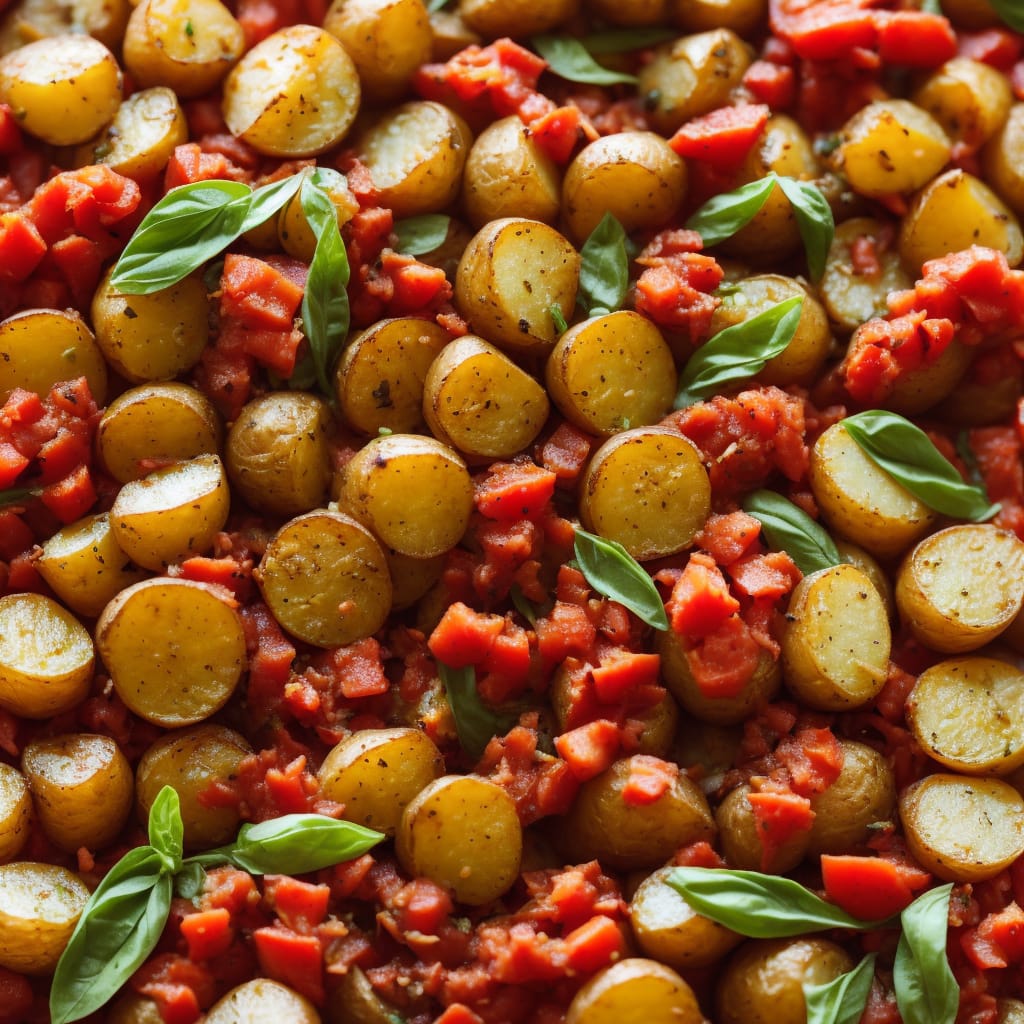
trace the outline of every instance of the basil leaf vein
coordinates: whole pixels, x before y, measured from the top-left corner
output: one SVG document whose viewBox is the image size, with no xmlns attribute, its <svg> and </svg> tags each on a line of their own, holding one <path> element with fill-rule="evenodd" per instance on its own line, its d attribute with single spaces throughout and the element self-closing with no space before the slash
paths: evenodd
<svg viewBox="0 0 1024 1024">
<path fill-rule="evenodd" d="M 602 66 L 597 62 L 579 39 L 566 36 L 542 35 L 534 37 L 531 41 L 534 48 L 547 62 L 551 72 L 569 81 L 588 84 L 607 85 L 620 83 L 633 84 L 637 82 L 636 76 L 611 70 Z"/>
<path fill-rule="evenodd" d="M 669 872 L 666 881 L 701 914 L 745 936 L 755 938 L 780 938 L 836 928 L 867 930 L 878 926 L 879 922 L 866 922 L 853 917 L 837 906 L 821 899 L 795 881 L 784 877 L 731 869 L 678 867 Z"/>
<path fill-rule="evenodd" d="M 426 214 L 400 220 L 394 224 L 393 231 L 397 238 L 396 251 L 414 256 L 419 256 L 432 252 L 442 245 L 448 236 L 452 218 L 441 214 Z"/>
<path fill-rule="evenodd" d="M 869 954 L 856 967 L 827 983 L 819 985 L 803 984 L 803 988 L 807 1012 L 807 1024 L 858 1024 L 868 999 L 874 974 L 876 954 Z"/>
<path fill-rule="evenodd" d="M 742 501 L 742 509 L 761 523 L 763 536 L 772 549 L 786 551 L 804 575 L 840 564 L 842 559 L 830 535 L 799 507 L 775 492 L 763 489 L 752 492 Z"/>
<path fill-rule="evenodd" d="M 1011 28 L 1024 34 L 1024 10 L 1020 5 L 1019 0 L 990 0 L 991 5 L 1003 22 Z"/>
<path fill-rule="evenodd" d="M 620 309 L 625 299 L 629 282 L 629 256 L 627 250 L 627 236 L 620 222 L 611 214 L 606 212 L 597 226 L 591 233 L 582 247 L 579 283 L 579 300 L 589 316 L 600 315 Z"/>
<path fill-rule="evenodd" d="M 603 538 L 576 527 L 574 547 L 576 558 L 581 571 L 592 588 L 604 596 L 620 603 L 649 625 L 663 631 L 668 629 L 669 623 L 663 602 L 650 576 L 620 543 Z"/>
<path fill-rule="evenodd" d="M 947 961 L 946 946 L 949 905 L 952 883 L 928 891 L 911 903 L 901 914 L 902 933 L 897 948 L 893 970 L 893 979 L 897 1005 L 905 1024 L 954 1024 L 959 1004 L 959 987 Z"/>
<path fill-rule="evenodd" d="M 490 709 L 483 703 L 476 685 L 475 669 L 471 666 L 455 669 L 438 661 L 437 667 L 455 722 L 460 745 L 475 760 L 479 759 L 492 737 L 504 735 L 518 722 L 518 715 L 503 713 Z"/>
<path fill-rule="evenodd" d="M 150 845 L 130 850 L 107 874 L 90 898 L 58 963 L 51 987 L 50 1011 L 53 1024 L 67 1024 L 80 1019 L 100 1008 L 116 993 L 156 946 L 170 912 L 172 889 L 171 875 L 164 870 L 164 857 Z"/>
<path fill-rule="evenodd" d="M 833 214 L 830 206 L 822 193 L 814 184 L 785 176 L 778 176 L 778 183 L 789 200 L 795 215 L 799 232 L 804 245 L 811 278 L 817 282 L 823 275 L 829 250 L 834 237 L 835 227 Z"/>
<path fill-rule="evenodd" d="M 181 869 L 183 850 L 183 824 L 178 793 L 171 786 L 163 786 L 150 808 L 148 824 L 148 835 L 151 845 L 161 857 L 165 870 L 173 873 Z"/>
<path fill-rule="evenodd" d="M 795 334 L 802 312 L 803 296 L 793 296 L 761 313 L 721 331 L 706 342 L 690 357 L 680 377 L 678 393 L 674 405 L 677 410 L 717 393 L 725 384 L 748 379 L 756 374 L 774 357 L 784 351 Z"/>
<path fill-rule="evenodd" d="M 847 418 L 842 422 L 849 435 L 871 460 L 930 508 L 945 515 L 978 522 L 991 518 L 1001 507 L 997 504 L 991 504 L 982 488 L 965 482 L 955 468 L 939 451 L 923 431 L 898 414 L 884 410 L 872 409 Z"/>
</svg>

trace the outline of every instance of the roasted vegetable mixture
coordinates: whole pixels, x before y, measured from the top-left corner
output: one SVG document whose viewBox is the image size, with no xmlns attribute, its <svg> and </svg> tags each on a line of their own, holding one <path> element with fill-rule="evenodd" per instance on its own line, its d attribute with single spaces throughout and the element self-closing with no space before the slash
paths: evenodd
<svg viewBox="0 0 1024 1024">
<path fill-rule="evenodd" d="M 1024 7 L 1011 0 L 0 0 L 0 1024 L 1022 1024 L 1024 1020 L 1024 132 Z"/>
</svg>

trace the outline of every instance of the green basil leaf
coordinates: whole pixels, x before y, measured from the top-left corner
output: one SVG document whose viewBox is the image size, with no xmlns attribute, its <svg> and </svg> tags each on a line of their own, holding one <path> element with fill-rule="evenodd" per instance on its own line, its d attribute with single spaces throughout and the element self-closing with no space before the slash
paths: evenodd
<svg viewBox="0 0 1024 1024">
<path fill-rule="evenodd" d="M 893 979 L 897 1005 L 905 1024 L 954 1024 L 959 1004 L 959 987 L 947 961 L 946 944 L 949 906 L 952 883 L 927 891 L 901 913 L 902 934 L 898 944 L 893 970 Z"/>
<path fill-rule="evenodd" d="M 991 5 L 1003 22 L 1011 28 L 1018 32 L 1024 33 L 1024 11 L 1019 0 L 990 0 Z"/>
<path fill-rule="evenodd" d="M 582 38 L 581 42 L 585 49 L 593 55 L 601 55 L 625 53 L 654 46 L 664 42 L 678 38 L 679 33 L 669 29 L 649 28 L 612 30 L 590 34 Z"/>
<path fill-rule="evenodd" d="M 445 689 L 455 722 L 460 745 L 475 761 L 479 759 L 490 740 L 495 736 L 504 736 L 518 721 L 519 716 L 495 711 L 484 704 L 477 689 L 475 671 L 472 666 L 456 669 L 437 662 L 439 677 Z"/>
<path fill-rule="evenodd" d="M 307 179 L 306 174 L 296 174 L 254 190 L 244 202 L 245 208 L 245 215 L 240 228 L 239 235 L 259 226 L 282 209 L 292 197 L 296 194 Z M 239 206 L 244 201 L 238 200 Z"/>
<path fill-rule="evenodd" d="M 557 304 L 550 305 L 550 312 L 557 332 L 561 334 L 568 330 L 568 324 L 560 308 Z"/>
<path fill-rule="evenodd" d="M 304 291 L 301 309 L 303 329 L 311 349 L 318 385 L 325 395 L 333 394 L 329 375 L 347 337 L 349 325 L 349 302 L 346 288 L 350 272 L 345 248 L 338 226 L 336 210 L 328 195 L 330 177 L 338 174 L 326 168 L 319 168 L 303 180 L 300 195 L 303 212 L 317 240 Z"/>
<path fill-rule="evenodd" d="M 842 560 L 832 539 L 826 531 L 800 508 L 777 493 L 769 490 L 757 490 L 748 495 L 742 502 L 742 509 L 762 523 L 762 534 L 770 547 L 788 553 L 804 575 L 839 564 Z"/>
<path fill-rule="evenodd" d="M 175 895 L 188 900 L 195 900 L 204 890 L 207 876 L 203 867 L 198 863 L 191 862 L 183 864 L 179 871 L 174 875 L 174 889 Z"/>
<path fill-rule="evenodd" d="M 858 1024 L 868 999 L 873 979 L 876 954 L 869 954 L 856 967 L 827 983 L 819 985 L 803 984 L 807 1015 L 807 1024 Z"/>
<path fill-rule="evenodd" d="M 730 192 L 718 194 L 701 206 L 686 222 L 686 227 L 698 231 L 706 248 L 713 246 L 731 237 L 754 218 L 766 203 L 777 182 L 775 174 L 748 183 Z"/>
<path fill-rule="evenodd" d="M 620 83 L 635 84 L 637 80 L 636 76 L 610 70 L 597 63 L 579 39 L 566 36 L 543 35 L 532 38 L 533 48 L 547 61 L 550 71 L 571 82 L 605 85 Z"/>
<path fill-rule="evenodd" d="M 939 451 L 923 431 L 898 414 L 884 410 L 872 409 L 844 419 L 842 423 L 849 434 L 867 456 L 900 484 L 932 509 L 945 515 L 977 522 L 992 518 L 1001 506 L 990 504 L 983 488 L 965 483 L 955 468 Z"/>
<path fill-rule="evenodd" d="M 169 915 L 172 893 L 171 875 L 165 871 L 162 856 L 149 845 L 130 850 L 106 875 L 90 898 L 58 963 L 51 987 L 50 1011 L 53 1024 L 64 1024 L 81 1019 L 103 1006 L 123 985 L 156 946 Z"/>
<path fill-rule="evenodd" d="M 581 249 L 581 260 L 579 284 L 579 300 L 589 316 L 600 315 L 620 309 L 625 299 L 629 281 L 629 260 L 626 234 L 620 222 L 611 214 L 606 212 Z"/>
<path fill-rule="evenodd" d="M 828 253 L 833 240 L 835 228 L 833 213 L 829 204 L 822 193 L 814 184 L 785 176 L 779 176 L 777 180 L 793 208 L 800 234 L 805 248 L 811 280 L 819 280 L 824 272 Z"/>
<path fill-rule="evenodd" d="M 747 380 L 757 374 L 769 360 L 785 350 L 797 330 L 802 310 L 803 296 L 793 296 L 758 315 L 720 331 L 701 346 L 689 359 L 681 375 L 675 405 L 676 409 L 684 408 L 716 393 L 726 384 Z"/>
<path fill-rule="evenodd" d="M 679 867 L 672 870 L 666 879 L 699 913 L 745 936 L 755 938 L 778 938 L 837 928 L 867 930 L 878 926 L 878 922 L 865 922 L 853 917 L 838 907 L 821 899 L 792 879 L 742 870 Z"/>
<path fill-rule="evenodd" d="M 148 834 L 151 846 L 160 854 L 166 870 L 173 873 L 181 868 L 183 849 L 183 826 L 178 793 L 171 787 L 165 785 L 159 792 L 150 809 L 148 823 Z"/>
<path fill-rule="evenodd" d="M 383 834 L 348 821 L 334 819 L 318 814 L 290 814 L 256 824 L 247 824 L 240 829 L 236 843 L 221 850 L 235 866 L 254 874 L 301 874 L 322 869 L 360 856 L 385 838 Z"/>
<path fill-rule="evenodd" d="M 921 0 L 920 5 L 920 10 L 924 12 L 941 16 L 943 14 L 941 6 L 940 0 Z"/>
<path fill-rule="evenodd" d="M 0 508 L 13 505 L 19 505 L 24 503 L 28 499 L 38 496 L 39 491 L 27 488 L 15 488 L 1 491 L 0 492 Z"/>
<path fill-rule="evenodd" d="M 401 220 L 394 224 L 393 231 L 397 238 L 396 251 L 414 256 L 419 256 L 432 252 L 442 245 L 447 238 L 451 223 L 451 217 L 439 214 L 426 214 Z"/>
<path fill-rule="evenodd" d="M 663 631 L 668 629 L 669 623 L 663 602 L 650 576 L 620 543 L 598 536 L 576 527 L 574 550 L 580 569 L 590 586 L 599 593 L 623 605 L 652 627 Z"/>
<path fill-rule="evenodd" d="M 450 0 L 429 0 L 427 7 L 428 12 L 433 13 L 444 9 L 450 2 Z"/>
</svg>

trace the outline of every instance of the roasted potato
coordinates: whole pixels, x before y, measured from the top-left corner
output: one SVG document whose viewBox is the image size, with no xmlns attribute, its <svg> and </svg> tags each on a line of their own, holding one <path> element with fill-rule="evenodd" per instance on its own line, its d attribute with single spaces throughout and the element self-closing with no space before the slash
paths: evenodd
<svg viewBox="0 0 1024 1024">
<path fill-rule="evenodd" d="M 473 485 L 465 463 L 454 450 L 435 438 L 409 434 L 389 434 L 372 439 L 346 464 L 340 499 L 347 511 L 366 526 L 387 547 L 401 554 L 419 558 L 432 558 L 453 548 L 466 532 L 473 509 Z"/>
<path fill-rule="evenodd" d="M 685 31 L 699 32 L 717 28 L 728 28 L 742 36 L 748 36 L 763 23 L 767 15 L 767 0 L 669 0 L 669 10 L 675 24 Z"/>
<path fill-rule="evenodd" d="M 15 387 L 19 387 L 45 397 L 55 384 L 82 376 L 86 377 L 93 398 L 100 407 L 105 402 L 108 372 L 103 354 L 92 332 L 75 310 L 33 309 L 16 313 L 0 323 L 0 399 L 5 399 Z"/>
<path fill-rule="evenodd" d="M 787 688 L 806 705 L 820 710 L 839 711 L 862 706 L 878 694 L 886 682 L 891 645 L 891 632 L 886 608 L 880 594 L 866 575 L 847 562 L 805 576 L 792 592 L 782 639 L 783 673 Z"/>
<path fill-rule="evenodd" d="M 707 967 L 717 962 L 743 940 L 739 934 L 696 912 L 683 896 L 668 884 L 666 879 L 673 869 L 665 866 L 653 872 L 639 885 L 630 902 L 630 921 L 635 938 L 644 953 L 664 964 L 678 970 Z"/>
<path fill-rule="evenodd" d="M 320 509 L 291 520 L 278 531 L 268 545 L 256 575 L 263 597 L 281 626 L 300 639 L 319 647 L 341 646 L 372 635 L 382 625 L 390 609 L 392 588 L 385 555 L 379 543 L 365 527 L 347 515 Z"/>
<path fill-rule="evenodd" d="M 581 483 L 580 514 L 585 528 L 608 539 L 619 542 L 639 561 L 675 554 L 689 547 L 710 512 L 711 491 L 707 474 L 696 448 L 687 438 L 667 427 L 649 426 L 624 430 L 606 441 L 593 455 Z"/>
<path fill-rule="evenodd" d="M 140 820 L 147 822 L 150 808 L 163 786 L 169 786 L 177 792 L 184 831 L 184 847 L 191 850 L 206 850 L 234 840 L 241 820 L 237 806 L 209 806 L 202 795 L 217 781 L 228 783 L 236 777 L 242 760 L 252 752 L 250 744 L 240 733 L 221 725 L 208 723 L 166 733 L 148 747 L 139 762 L 136 770 L 135 793 Z"/>
<path fill-rule="evenodd" d="M 285 205 L 278 214 L 276 225 L 276 235 L 272 232 L 264 248 L 273 249 L 276 241 L 289 255 L 310 264 L 315 254 L 317 239 L 303 210 L 301 193 L 297 193 Z M 331 180 L 324 190 L 336 210 L 339 229 L 345 226 L 359 210 L 359 203 L 345 176 L 339 174 Z M 256 230 L 261 233 L 268 229 L 264 226 Z"/>
<path fill-rule="evenodd" d="M 449 343 L 431 364 L 424 381 L 423 416 L 435 436 L 473 461 L 509 458 L 527 448 L 535 439 L 546 422 L 550 408 L 547 394 L 540 384 L 494 345 L 474 335 L 466 335 Z"/>
<path fill-rule="evenodd" d="M 228 481 L 221 461 L 217 455 L 202 455 L 153 472 L 141 479 L 126 483 L 118 493 L 110 512 L 110 522 L 118 545 L 136 564 L 159 572 L 168 565 L 207 550 L 227 520 L 230 500 Z"/>
<path fill-rule="evenodd" d="M 1024 674 L 1016 666 L 994 658 L 976 656 L 946 660 L 933 665 L 920 674 L 906 701 L 907 724 L 923 750 L 932 758 L 953 771 L 971 775 L 1007 775 L 1024 764 Z"/>
<path fill-rule="evenodd" d="M 434 742 L 421 730 L 407 727 L 361 730 L 345 738 L 330 751 L 319 770 L 320 790 L 324 797 L 345 805 L 344 818 L 393 836 L 397 830 L 405 807 L 428 785 L 444 773 L 444 759 Z"/>
<path fill-rule="evenodd" d="M 204 1018 L 204 1024 L 281 1024 L 286 1021 L 290 1024 L 320 1024 L 321 1018 L 314 1005 L 306 998 L 294 990 L 278 982 L 265 978 L 255 978 L 232 989 L 212 1006 Z"/>
<path fill-rule="evenodd" d="M 345 137 L 358 111 L 360 99 L 360 80 L 353 61 L 339 41 L 321 28 L 299 24 L 280 29 L 247 51 L 224 82 L 223 115 L 230 131 L 264 155 L 288 158 L 312 156 L 333 147 Z"/>
<path fill-rule="evenodd" d="M 900 793 L 898 809 L 909 851 L 923 867 L 944 881 L 975 882 L 993 877 L 1024 853 L 1024 797 L 1008 783 L 995 778 L 974 778 L 963 775 L 940 773 L 927 776 Z"/>
<path fill-rule="evenodd" d="M 468 220 L 477 230 L 494 219 L 516 216 L 549 223 L 556 222 L 560 209 L 561 172 L 557 164 L 540 148 L 518 116 L 512 115 L 492 123 L 477 136 L 467 157 L 463 175 L 462 198 Z"/>
<path fill-rule="evenodd" d="M 978 649 L 998 636 L 1020 612 L 1024 594 L 1024 544 L 1012 533 L 989 524 L 959 524 L 934 533 L 917 544 L 903 561 L 896 576 L 895 597 L 901 619 L 918 640 L 937 651 L 945 653 L 960 653 Z"/>
<path fill-rule="evenodd" d="M 1018 215 L 1024 215 L 1024 165 L 1021 158 L 1024 153 L 1024 103 L 1015 103 L 1011 108 L 1001 128 L 982 150 L 981 156 L 985 179 L 1005 203 Z"/>
<path fill-rule="evenodd" d="M 148 295 L 128 295 L 111 286 L 109 272 L 93 296 L 91 312 L 97 342 L 108 363 L 128 380 L 137 383 L 169 379 L 191 368 L 198 360 L 209 339 L 210 305 L 206 287 L 200 275 L 192 274 L 176 284 Z"/>
<path fill-rule="evenodd" d="M 19 973 L 34 975 L 44 975 L 52 973 L 67 944 L 90 895 L 89 890 L 78 876 L 62 867 L 30 861 L 21 861 L 0 866 L 0 966 Z"/>
<path fill-rule="evenodd" d="M 657 327 L 641 315 L 628 309 L 588 319 L 572 327 L 561 336 L 547 360 L 545 378 L 549 395 L 565 417 L 588 433 L 608 437 L 620 430 L 657 423 L 670 411 L 676 388 L 676 372 L 671 350 Z"/>
<path fill-rule="evenodd" d="M 559 232 L 542 222 L 512 217 L 493 221 L 484 226 L 467 245 L 457 270 L 455 292 L 458 306 L 475 331 L 494 345 L 514 352 L 547 354 L 556 340 L 556 327 L 551 311 L 556 305 L 567 320 L 571 317 L 576 301 L 580 261 L 579 253 Z M 535 275 L 529 268 L 544 267 L 544 273 Z"/>
<path fill-rule="evenodd" d="M 579 244 L 583 244 L 607 212 L 615 216 L 627 233 L 658 228 L 668 223 L 683 201 L 687 183 L 686 165 L 662 137 L 652 132 L 626 131 L 598 138 L 579 152 L 566 171 L 562 186 L 562 212 L 571 234 Z"/>
<path fill-rule="evenodd" d="M 428 369 L 450 339 L 447 332 L 435 323 L 417 318 L 397 318 L 379 321 L 355 337 L 346 348 L 336 372 L 336 392 L 342 415 L 349 425 L 356 430 L 372 436 L 383 428 L 396 433 L 411 433 L 423 425 L 423 391 Z"/>
<path fill-rule="evenodd" d="M 701 1024 L 704 1020 L 695 995 L 689 984 L 674 971 L 657 960 L 631 957 L 613 964 L 591 977 L 576 993 L 565 1015 L 566 1024 L 623 1024 L 628 1021 L 653 1020 L 671 1021 L 675 1024 Z"/>
<path fill-rule="evenodd" d="M 82 143 L 96 135 L 115 116 L 122 99 L 122 75 L 116 59 L 109 49 L 96 39 L 83 34 L 69 33 L 32 42 L 0 57 L 0 101 L 9 105 L 23 130 L 47 143 L 60 146 Z"/>
<path fill-rule="evenodd" d="M 400 864 L 410 875 L 426 877 L 450 891 L 457 900 L 473 907 L 488 904 L 502 896 L 518 877 L 522 851 L 522 830 L 513 800 L 500 786 L 482 777 L 471 775 L 445 775 L 429 783 L 406 806 L 397 827 L 395 849 Z"/>
<path fill-rule="evenodd" d="M 543 4 L 537 4 L 529 0 L 459 0 L 457 12 L 468 28 L 486 39 L 495 39 L 503 36 L 518 35 L 523 36 L 547 32 L 563 24 L 579 10 L 580 0 L 550 0 Z"/>
<path fill-rule="evenodd" d="M 585 6 L 592 13 L 612 25 L 623 27 L 643 27 L 656 25 L 665 20 L 669 9 L 669 0 L 586 0 Z"/>
<path fill-rule="evenodd" d="M 322 399 L 304 391 L 270 392 L 252 400 L 243 407 L 228 434 L 225 450 L 225 466 L 228 478 L 236 493 L 253 508 L 276 516 L 289 517 L 307 512 L 324 504 L 331 476 L 329 437 L 332 421 L 331 407 Z"/>
<path fill-rule="evenodd" d="M 0 762 L 0 863 L 5 863 L 14 859 L 21 851 L 29 837 L 29 829 L 33 814 L 33 803 L 27 780 L 15 766 Z"/>
<path fill-rule="evenodd" d="M 338 985 L 328 991 L 325 1015 L 327 1024 L 394 1024 L 396 1011 L 379 996 L 363 971 L 354 964 L 339 980 Z"/>
<path fill-rule="evenodd" d="M 584 783 L 564 822 L 559 838 L 574 863 L 596 858 L 614 869 L 627 870 L 659 866 L 680 847 L 694 841 L 714 839 L 716 829 L 709 806 L 700 788 L 685 775 L 679 774 L 665 792 L 651 803 L 642 805 L 627 803 L 623 797 L 623 790 L 630 776 L 632 758 L 627 757 L 616 761 L 609 769 Z"/>
<path fill-rule="evenodd" d="M 26 745 L 21 758 L 22 770 L 31 790 L 39 822 L 47 839 L 60 849 L 72 854 L 82 847 L 95 851 L 108 846 L 119 834 L 131 810 L 134 787 L 131 767 L 115 741 L 107 736 L 83 733 L 74 733 L 36 740 Z"/>
<path fill-rule="evenodd" d="M 46 596 L 27 592 L 9 594 L 0 598 L 0 707 L 24 718 L 37 719 L 48 718 L 70 710 L 80 703 L 88 694 L 94 670 L 94 649 L 92 640 L 83 625 L 71 613 Z"/>
<path fill-rule="evenodd" d="M 757 790 L 744 783 L 730 791 L 715 810 L 715 819 L 724 855 L 729 865 L 737 869 L 773 873 L 783 873 L 791 870 L 801 863 L 808 852 L 810 839 L 810 830 L 792 830 L 781 843 L 767 844 L 757 826 L 751 797 L 757 797 Z"/>
<path fill-rule="evenodd" d="M 220 587 L 177 578 L 162 577 L 146 580 L 122 590 L 105 608 L 96 625 L 97 648 L 120 699 L 139 716 L 166 729 L 199 723 L 221 708 L 231 696 L 247 661 L 242 622 L 228 593 Z"/>
<path fill-rule="evenodd" d="M 21 0 L 7 6 L 4 16 L 0 22 L 0 54 L 5 54 L 30 42 L 46 37 L 75 33 L 89 34 L 113 50 L 119 48 L 132 7 L 129 0 L 71 0 L 57 4 L 50 0 Z"/>
</svg>

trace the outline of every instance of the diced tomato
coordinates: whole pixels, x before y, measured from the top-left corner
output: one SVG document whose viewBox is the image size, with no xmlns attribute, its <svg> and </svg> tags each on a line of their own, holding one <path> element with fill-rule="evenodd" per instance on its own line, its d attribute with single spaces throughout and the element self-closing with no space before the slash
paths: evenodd
<svg viewBox="0 0 1024 1024">
<path fill-rule="evenodd" d="M 748 104 L 737 106 L 722 107 L 687 122 L 680 127 L 669 141 L 669 145 L 681 156 L 690 159 L 704 160 L 719 166 L 733 167 L 741 163 L 764 129 L 771 111 L 766 104 Z"/>
<path fill-rule="evenodd" d="M 793 107 L 797 94 L 797 78 L 793 67 L 767 60 L 757 60 L 750 65 L 743 76 L 743 84 L 758 102 L 765 104 L 774 111 L 783 110 Z"/>
<path fill-rule="evenodd" d="M 556 751 L 569 765 L 575 778 L 582 782 L 599 774 L 612 764 L 620 748 L 621 737 L 619 727 L 608 719 L 598 719 L 561 734 L 554 741 Z"/>
<path fill-rule="evenodd" d="M 583 973 L 593 972 L 615 961 L 625 954 L 625 943 L 621 929 L 613 919 L 606 916 L 595 916 L 572 931 L 565 938 L 565 952 L 569 966 L 572 970 Z"/>
<path fill-rule="evenodd" d="M 1006 73 L 1011 71 L 1016 61 L 1020 59 L 1024 44 L 1019 35 L 1006 29 L 992 28 L 974 32 L 962 31 L 957 33 L 958 55 L 988 64 Z"/>
<path fill-rule="evenodd" d="M 256 929 L 253 933 L 253 939 L 262 974 L 289 986 L 315 1003 L 322 1004 L 324 995 L 322 952 L 322 940 L 314 935 L 302 935 L 280 925 Z"/>
<path fill-rule="evenodd" d="M 284 875 L 265 876 L 265 895 L 281 922 L 292 931 L 305 935 L 311 934 L 314 928 L 326 918 L 331 889 L 325 885 L 315 885 Z"/>
<path fill-rule="evenodd" d="M 795 735 L 783 737 L 775 751 L 775 755 L 788 771 L 794 792 L 808 797 L 825 791 L 840 775 L 844 762 L 843 748 L 830 728 L 801 728 Z"/>
<path fill-rule="evenodd" d="M 674 588 L 666 606 L 672 629 L 676 632 L 693 640 L 713 633 L 731 616 L 739 610 L 740 604 L 731 594 L 727 582 L 713 559 L 696 551 L 690 558 Z"/>
<path fill-rule="evenodd" d="M 645 806 L 656 802 L 675 785 L 680 773 L 679 765 L 650 755 L 636 754 L 629 759 L 629 773 L 622 790 L 622 799 L 628 806 Z"/>
<path fill-rule="evenodd" d="M 46 252 L 46 243 L 34 224 L 22 212 L 0 213 L 0 277 L 13 281 L 23 281 L 30 276 L 37 267 Z"/>
<path fill-rule="evenodd" d="M 1012 902 L 1003 909 L 986 915 L 979 925 L 966 931 L 961 937 L 961 945 L 970 960 L 981 970 L 1004 968 L 1024 961 L 1024 911 L 1016 902 Z"/>
<path fill-rule="evenodd" d="M 0 154 L 8 155 L 22 148 L 23 144 L 23 137 L 17 119 L 9 105 L 5 103 L 0 103 Z"/>
<path fill-rule="evenodd" d="M 748 793 L 747 798 L 753 812 L 756 833 L 762 845 L 762 870 L 769 871 L 778 850 L 797 833 L 809 831 L 813 823 L 814 816 L 809 799 L 790 791 L 765 789 Z"/>
<path fill-rule="evenodd" d="M 539 467 L 532 462 L 524 460 L 512 463 L 495 463 L 490 466 L 486 476 L 476 480 L 474 484 L 474 500 L 477 510 L 485 517 L 496 520 L 504 520 L 536 517 L 553 495 L 557 477 L 552 471 Z"/>
<path fill-rule="evenodd" d="M 220 283 L 220 301 L 222 314 L 234 317 L 250 329 L 291 330 L 303 295 L 303 288 L 264 259 L 228 253 L 225 257 Z"/>
<path fill-rule="evenodd" d="M 911 865 L 880 857 L 845 855 L 821 855 L 821 867 L 823 882 L 827 898 L 852 915 L 866 921 L 881 920 L 898 913 L 912 902 L 914 891 L 922 888 L 930 882 L 932 876 Z"/>
<path fill-rule="evenodd" d="M 544 444 L 541 453 L 541 461 L 544 467 L 554 473 L 558 481 L 565 483 L 575 482 L 585 466 L 595 439 L 568 423 L 562 422 Z"/>
<path fill-rule="evenodd" d="M 455 1003 L 448 1006 L 440 1016 L 436 1019 L 435 1024 L 484 1024 L 483 1019 L 462 1003 Z"/>
<path fill-rule="evenodd" d="M 878 29 L 878 51 L 883 62 L 914 67 L 936 67 L 957 54 L 957 38 L 947 18 L 943 16 L 919 10 L 901 10 L 888 12 L 875 11 L 875 18 Z"/>
<path fill-rule="evenodd" d="M 15 446 L 5 441 L 0 441 L 0 488 L 10 488 L 21 474 L 30 464 L 31 460 L 23 455 Z"/>
<path fill-rule="evenodd" d="M 603 658 L 600 665 L 592 670 L 592 677 L 598 699 L 605 704 L 613 704 L 625 698 L 636 688 L 657 683 L 661 665 L 660 655 L 653 653 L 640 653 L 623 650 L 618 650 Z"/>
<path fill-rule="evenodd" d="M 64 524 L 70 524 L 85 515 L 97 501 L 97 494 L 89 468 L 85 465 L 80 465 L 65 478 L 43 488 L 40 494 L 40 499 Z"/>
<path fill-rule="evenodd" d="M 761 532 L 761 522 L 743 511 L 736 511 L 725 514 L 712 513 L 695 539 L 695 545 L 709 553 L 717 565 L 728 567 L 748 552 L 757 541 Z"/>
<path fill-rule="evenodd" d="M 798 56 L 813 60 L 831 60 L 843 58 L 856 48 L 872 48 L 876 42 L 877 31 L 870 0 L 770 0 L 769 7 L 771 27 L 775 33 L 789 42 Z"/>
<path fill-rule="evenodd" d="M 686 651 L 687 664 L 696 684 L 704 696 L 715 698 L 737 696 L 755 673 L 764 650 L 748 624 L 738 615 L 734 614 L 728 617 L 694 646 Z"/>
<path fill-rule="evenodd" d="M 200 181 L 218 179 L 240 181 L 246 182 L 251 176 L 247 171 L 234 164 L 221 153 L 205 153 L 198 143 L 190 142 L 176 146 L 165 170 L 164 190 L 169 191 L 175 187 Z"/>
<path fill-rule="evenodd" d="M 216 908 L 186 915 L 180 922 L 180 930 L 187 943 L 189 958 L 193 960 L 204 960 L 213 959 L 223 954 L 234 940 L 234 931 L 231 925 L 231 915 L 226 908 Z"/>
<path fill-rule="evenodd" d="M 504 627 L 505 621 L 504 616 L 479 613 L 459 602 L 449 606 L 428 640 L 429 649 L 439 661 L 452 668 L 461 668 L 482 663 Z"/>
</svg>

